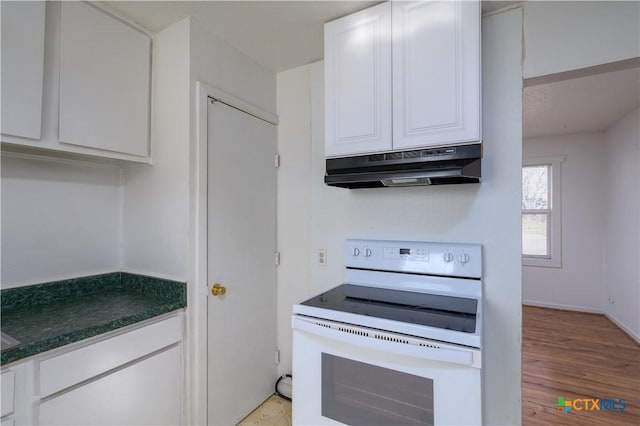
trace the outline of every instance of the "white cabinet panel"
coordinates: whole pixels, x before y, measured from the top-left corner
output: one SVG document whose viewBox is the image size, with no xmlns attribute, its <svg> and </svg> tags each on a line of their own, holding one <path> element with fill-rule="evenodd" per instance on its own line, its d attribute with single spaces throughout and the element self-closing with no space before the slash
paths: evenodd
<svg viewBox="0 0 640 426">
<path fill-rule="evenodd" d="M 365 151 L 370 152 L 391 150 L 391 7 L 390 3 L 384 3 L 325 25 L 325 132 L 326 144 L 325 152 L 327 156 L 346 155 Z"/>
<path fill-rule="evenodd" d="M 45 13 L 45 1 L 33 2 L 3 1 L 0 5 L 2 17 L 1 22 L 1 85 L 2 89 L 1 110 L 1 133 L 33 139 L 40 139 L 41 132 L 43 84 Z"/>
<path fill-rule="evenodd" d="M 178 342 L 182 340 L 182 316 L 178 316 L 96 343 L 40 362 L 40 396 L 45 397 L 71 386 L 99 375 L 103 373 Z"/>
<path fill-rule="evenodd" d="M 387 2 L 331 22 L 325 25 L 325 154 L 327 158 L 385 151 L 398 151 L 420 147 L 461 144 L 481 141 L 480 1 L 442 1 L 426 0 Z"/>
<path fill-rule="evenodd" d="M 4 416 L 13 413 L 14 409 L 15 376 L 14 372 L 9 370 L 4 372 L 0 376 L 1 402 L 1 416 Z"/>
<path fill-rule="evenodd" d="M 3 421 L 13 421 L 17 424 L 44 424 L 91 425 L 95 424 L 128 425 L 183 424 L 184 382 L 183 336 L 184 332 L 184 312 L 175 313 L 124 328 L 107 338 L 98 336 L 57 349 L 23 362 L 19 362 L 1 372 Z"/>
<path fill-rule="evenodd" d="M 475 1 L 417 1 L 411 2 L 399 1 L 393 3 L 393 149 L 398 150 L 415 147 L 478 141 L 480 137 L 480 3 Z"/>
<path fill-rule="evenodd" d="M 93 381 L 41 403 L 39 411 L 39 424 L 56 425 L 150 425 L 181 424 L 182 385 L 181 364 L 181 346 L 177 346 L 136 363 L 116 372 Z"/>
<path fill-rule="evenodd" d="M 60 130 L 59 138 L 61 142 L 140 156 L 148 156 L 149 130 L 150 80 L 150 37 L 129 25 L 86 3 L 80 2 L 63 2 L 60 67 Z"/>
</svg>

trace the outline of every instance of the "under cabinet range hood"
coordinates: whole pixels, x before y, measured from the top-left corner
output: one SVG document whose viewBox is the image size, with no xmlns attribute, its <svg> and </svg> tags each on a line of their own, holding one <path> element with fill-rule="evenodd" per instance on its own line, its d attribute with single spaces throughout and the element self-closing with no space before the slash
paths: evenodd
<svg viewBox="0 0 640 426">
<path fill-rule="evenodd" d="M 395 187 L 473 183 L 479 183 L 481 174 L 482 142 L 466 145 L 426 148 L 421 149 L 326 159 L 326 168 L 325 181 L 327 185 L 353 189 L 360 188 Z"/>
</svg>

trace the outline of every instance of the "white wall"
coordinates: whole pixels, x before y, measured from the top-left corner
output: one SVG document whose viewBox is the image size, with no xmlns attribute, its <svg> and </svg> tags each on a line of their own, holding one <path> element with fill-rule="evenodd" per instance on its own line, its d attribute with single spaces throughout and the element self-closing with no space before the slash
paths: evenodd
<svg viewBox="0 0 640 426">
<path fill-rule="evenodd" d="M 291 354 L 292 334 L 291 323 L 292 305 L 298 302 L 310 293 L 309 289 L 313 255 L 310 256 L 311 240 L 311 183 L 309 178 L 312 163 L 311 158 L 311 106 L 310 101 L 311 71 L 321 67 L 321 63 L 297 68 L 277 74 L 277 111 L 280 122 L 278 129 L 278 150 L 282 157 L 277 176 L 277 239 L 282 258 L 281 263 L 277 270 L 278 290 L 278 340 L 277 345 L 281 350 L 281 361 L 278 367 L 278 374 L 291 373 Z"/>
<path fill-rule="evenodd" d="M 198 132 L 197 121 L 198 112 L 196 82 L 201 81 L 269 112 L 275 113 L 275 75 L 215 36 L 196 19 L 187 17 L 158 34 L 154 42 L 154 80 L 152 120 L 152 150 L 153 166 L 132 166 L 125 169 L 123 226 L 124 242 L 123 270 L 188 281 L 187 368 L 186 422 L 202 424 L 206 421 L 206 325 L 201 322 L 206 319 L 207 279 L 198 275 L 193 240 L 197 239 L 195 227 L 197 205 L 195 199 L 199 193 L 196 178 Z"/>
<path fill-rule="evenodd" d="M 633 1 L 526 1 L 524 8 L 524 36 L 526 45 L 524 67 L 524 77 L 529 78 L 578 69 L 639 57 L 640 51 L 640 2 Z"/>
<path fill-rule="evenodd" d="M 278 278 L 279 294 L 279 336 L 289 336 L 291 303 L 341 283 L 343 273 L 342 246 L 344 238 L 400 238 L 458 242 L 478 242 L 483 244 L 485 313 L 484 365 L 485 423 L 490 424 L 519 424 L 521 418 L 520 395 L 520 352 L 521 297 L 520 222 L 521 107 L 522 85 L 521 51 L 522 11 L 518 9 L 483 18 L 483 129 L 485 145 L 483 164 L 483 181 L 480 185 L 352 190 L 328 187 L 323 184 L 324 164 L 323 143 L 324 135 L 322 62 L 281 73 L 278 77 L 278 111 L 280 118 L 279 149 L 283 158 L 283 167 L 289 160 L 302 163 L 281 171 L 279 194 L 280 220 L 279 246 L 283 259 Z M 315 260 L 317 249 L 327 249 L 328 266 L 319 266 Z M 290 341 L 280 341 L 283 359 L 290 360 Z M 299 219 L 289 228 L 288 218 L 310 216 L 311 224 Z M 310 191 L 311 206 L 303 195 L 305 190 Z M 308 154 L 309 137 L 311 145 L 310 158 L 299 157 Z M 290 370 L 290 366 L 281 365 L 281 371 Z"/>
<path fill-rule="evenodd" d="M 529 304 L 597 312 L 604 312 L 603 260 L 604 224 L 604 205 L 601 201 L 604 197 L 604 133 L 589 133 L 530 139 L 523 140 L 523 158 L 550 156 L 566 156 L 565 161 L 561 164 L 562 228 L 562 264 L 561 268 L 523 266 L 523 302 Z"/>
<path fill-rule="evenodd" d="M 120 265 L 120 213 L 119 170 L 115 167 L 67 160 L 45 159 L 2 152 L 1 166 L 2 230 L 1 287 L 7 288 L 116 271 Z"/>
<path fill-rule="evenodd" d="M 605 159 L 606 167 L 604 206 L 605 204 L 605 262 L 604 279 L 607 297 L 606 314 L 640 342 L 640 155 L 640 110 L 636 108 L 607 130 Z"/>
<path fill-rule="evenodd" d="M 208 295 L 206 273 L 206 261 L 200 262 L 199 255 L 203 249 L 201 245 L 202 241 L 206 242 L 206 229 L 199 230 L 198 225 L 200 220 L 206 220 L 198 202 L 206 196 L 198 181 L 200 168 L 206 168 L 206 157 L 198 157 L 198 138 L 199 134 L 198 119 L 199 110 L 197 88 L 198 81 L 223 91 L 249 104 L 271 113 L 276 112 L 276 75 L 271 71 L 266 69 L 213 34 L 208 28 L 195 18 L 190 18 L 189 39 L 189 71 L 190 97 L 189 103 L 190 117 L 190 171 L 190 198 L 191 217 L 190 230 L 192 242 L 188 296 L 189 312 L 187 329 L 189 346 L 188 355 L 188 409 L 187 424 L 205 424 L 207 417 L 207 355 L 206 312 Z"/>
<path fill-rule="evenodd" d="M 130 166 L 125 169 L 123 189 L 124 199 L 123 230 L 123 270 L 184 281 L 188 278 L 189 218 L 189 43 L 190 30 L 189 20 L 184 19 L 158 34 L 154 42 L 154 76 L 153 87 L 151 144 L 152 166 Z"/>
<path fill-rule="evenodd" d="M 271 113 L 276 113 L 276 87 L 275 74 L 239 51 L 216 36 L 196 18 L 191 18 L 191 79 L 193 88 L 196 81 L 201 81 L 224 91 L 242 100 Z"/>
</svg>

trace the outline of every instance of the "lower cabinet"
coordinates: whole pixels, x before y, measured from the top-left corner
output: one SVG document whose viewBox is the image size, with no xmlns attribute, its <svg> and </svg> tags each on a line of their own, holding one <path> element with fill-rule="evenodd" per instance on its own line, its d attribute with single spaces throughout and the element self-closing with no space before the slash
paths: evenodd
<svg viewBox="0 0 640 426">
<path fill-rule="evenodd" d="M 95 425 L 99 424 L 120 425 L 161 425 L 166 424 L 175 425 L 181 423 L 181 379 L 178 368 L 181 360 L 181 348 L 176 346 L 114 372 L 103 377 L 41 402 L 39 409 L 39 423 L 43 425 Z"/>
<path fill-rule="evenodd" d="M 13 419 L 8 417 L 14 413 L 15 375 L 15 371 L 11 370 L 7 370 L 2 372 L 0 376 L 1 398 L 1 406 L 2 426 L 13 424 Z"/>
<path fill-rule="evenodd" d="M 54 350 L 28 360 L 10 365 L 2 370 L 2 414 L 1 425 L 165 425 L 183 424 L 184 378 L 183 336 L 184 330 L 184 313 L 180 311 L 115 331 L 110 334 L 96 337 Z"/>
</svg>

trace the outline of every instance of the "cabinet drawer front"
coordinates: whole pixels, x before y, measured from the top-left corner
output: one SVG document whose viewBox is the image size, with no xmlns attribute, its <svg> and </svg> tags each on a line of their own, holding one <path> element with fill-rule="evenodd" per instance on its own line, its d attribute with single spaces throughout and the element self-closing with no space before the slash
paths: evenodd
<svg viewBox="0 0 640 426">
<path fill-rule="evenodd" d="M 10 414 L 14 411 L 14 393 L 15 375 L 13 371 L 7 371 L 2 373 L 0 377 L 1 387 L 1 416 L 4 416 Z"/>
<path fill-rule="evenodd" d="M 38 411 L 40 425 L 176 425 L 181 423 L 182 393 L 180 368 L 182 355 L 181 347 L 174 347 L 125 368 L 42 402 Z"/>
<path fill-rule="evenodd" d="M 40 394 L 42 398 L 94 377 L 173 344 L 181 341 L 183 332 L 182 319 L 184 315 L 179 315 L 145 327 L 65 353 L 56 357 L 45 360 L 40 363 Z"/>
</svg>

